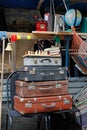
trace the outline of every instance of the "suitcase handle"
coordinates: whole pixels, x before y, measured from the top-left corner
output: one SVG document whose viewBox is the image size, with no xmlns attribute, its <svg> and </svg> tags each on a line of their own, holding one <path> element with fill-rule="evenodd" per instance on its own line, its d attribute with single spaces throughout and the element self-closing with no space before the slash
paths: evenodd
<svg viewBox="0 0 87 130">
<path fill-rule="evenodd" d="M 44 91 L 49 90 L 49 92 L 52 88 L 53 87 L 50 87 L 46 88 L 37 88 L 41 91 Z"/>
<path fill-rule="evenodd" d="M 52 108 L 56 106 L 56 103 L 51 103 L 50 105 L 43 104 L 41 105 L 45 108 Z"/>
<path fill-rule="evenodd" d="M 43 72 L 39 74 L 42 76 L 52 76 L 50 75 L 54 76 L 54 72 L 52 73 L 48 73 L 46 74 Z"/>
<path fill-rule="evenodd" d="M 46 58 L 42 59 L 41 58 L 40 62 L 44 62 L 46 60 L 47 62 L 48 60 L 50 64 L 51 60 L 52 59 L 44 59 Z"/>
</svg>

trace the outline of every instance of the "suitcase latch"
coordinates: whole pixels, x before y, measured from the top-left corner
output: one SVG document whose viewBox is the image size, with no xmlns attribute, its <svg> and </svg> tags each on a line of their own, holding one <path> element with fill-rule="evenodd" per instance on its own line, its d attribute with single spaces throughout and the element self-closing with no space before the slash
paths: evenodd
<svg viewBox="0 0 87 130">
<path fill-rule="evenodd" d="M 56 87 L 57 88 L 61 88 L 61 84 L 58 84 L 57 82 Z"/>
<path fill-rule="evenodd" d="M 32 59 L 34 60 L 34 64 L 37 64 L 37 58 Z"/>
<path fill-rule="evenodd" d="M 54 61 L 56 65 L 58 63 L 58 59 L 56 59 Z"/>
<path fill-rule="evenodd" d="M 60 74 L 64 74 L 64 70 L 60 70 L 59 73 Z"/>
<path fill-rule="evenodd" d="M 28 90 L 34 90 L 35 89 L 35 85 L 33 83 L 29 85 L 28 86 Z"/>
<path fill-rule="evenodd" d="M 35 74 L 35 68 L 33 68 L 33 69 L 29 71 L 29 74 Z"/>
<path fill-rule="evenodd" d="M 70 101 L 69 100 L 65 98 L 64 100 L 64 104 L 70 104 Z"/>
<path fill-rule="evenodd" d="M 29 100 L 26 104 L 25 102 L 25 107 L 28 108 L 32 107 L 32 104 Z"/>
</svg>

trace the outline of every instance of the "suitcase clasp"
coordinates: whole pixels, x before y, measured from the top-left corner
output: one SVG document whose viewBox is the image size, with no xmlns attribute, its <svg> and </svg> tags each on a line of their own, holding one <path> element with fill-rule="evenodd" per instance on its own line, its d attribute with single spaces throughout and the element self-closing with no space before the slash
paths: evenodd
<svg viewBox="0 0 87 130">
<path fill-rule="evenodd" d="M 37 64 L 37 58 L 34 58 L 34 64 Z"/>
<path fill-rule="evenodd" d="M 64 98 L 64 104 L 70 104 L 70 101 L 68 99 Z"/>
<path fill-rule="evenodd" d="M 25 102 L 25 107 L 28 108 L 32 107 L 32 104 L 29 100 L 26 104 Z"/>
<path fill-rule="evenodd" d="M 56 88 L 61 88 L 61 84 L 56 83 Z"/>
<path fill-rule="evenodd" d="M 29 86 L 28 84 L 28 90 L 34 90 L 35 88 L 35 86 L 32 82 Z"/>
<path fill-rule="evenodd" d="M 64 74 L 64 70 L 60 70 L 59 73 L 60 74 Z"/>
<path fill-rule="evenodd" d="M 58 62 L 58 59 L 54 59 L 55 64 L 59 63 Z"/>
<path fill-rule="evenodd" d="M 29 74 L 35 74 L 35 68 L 33 68 L 33 69 L 29 71 Z"/>
</svg>

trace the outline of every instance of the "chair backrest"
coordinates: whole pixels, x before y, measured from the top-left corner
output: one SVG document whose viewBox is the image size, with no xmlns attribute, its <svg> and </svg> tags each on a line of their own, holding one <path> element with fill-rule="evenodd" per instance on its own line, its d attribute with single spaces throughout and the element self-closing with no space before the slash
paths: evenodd
<svg viewBox="0 0 87 130">
<path fill-rule="evenodd" d="M 18 80 L 19 76 L 19 73 L 16 71 L 12 73 L 8 76 L 7 81 L 7 105 L 9 109 L 14 109 L 14 95 L 16 95 L 15 90 L 15 81 Z"/>
</svg>

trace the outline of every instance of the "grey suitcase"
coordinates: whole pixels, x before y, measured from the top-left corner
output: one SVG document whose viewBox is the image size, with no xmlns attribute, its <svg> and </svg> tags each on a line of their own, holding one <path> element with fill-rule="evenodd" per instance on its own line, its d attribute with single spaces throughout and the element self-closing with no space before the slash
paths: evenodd
<svg viewBox="0 0 87 130">
<path fill-rule="evenodd" d="M 42 65 L 42 66 L 45 65 L 56 65 L 61 66 L 62 64 L 62 60 L 61 56 L 34 56 L 30 55 L 32 56 L 24 56 L 23 58 L 23 62 L 24 66 L 31 65 L 39 65 L 37 66 Z"/>
</svg>

